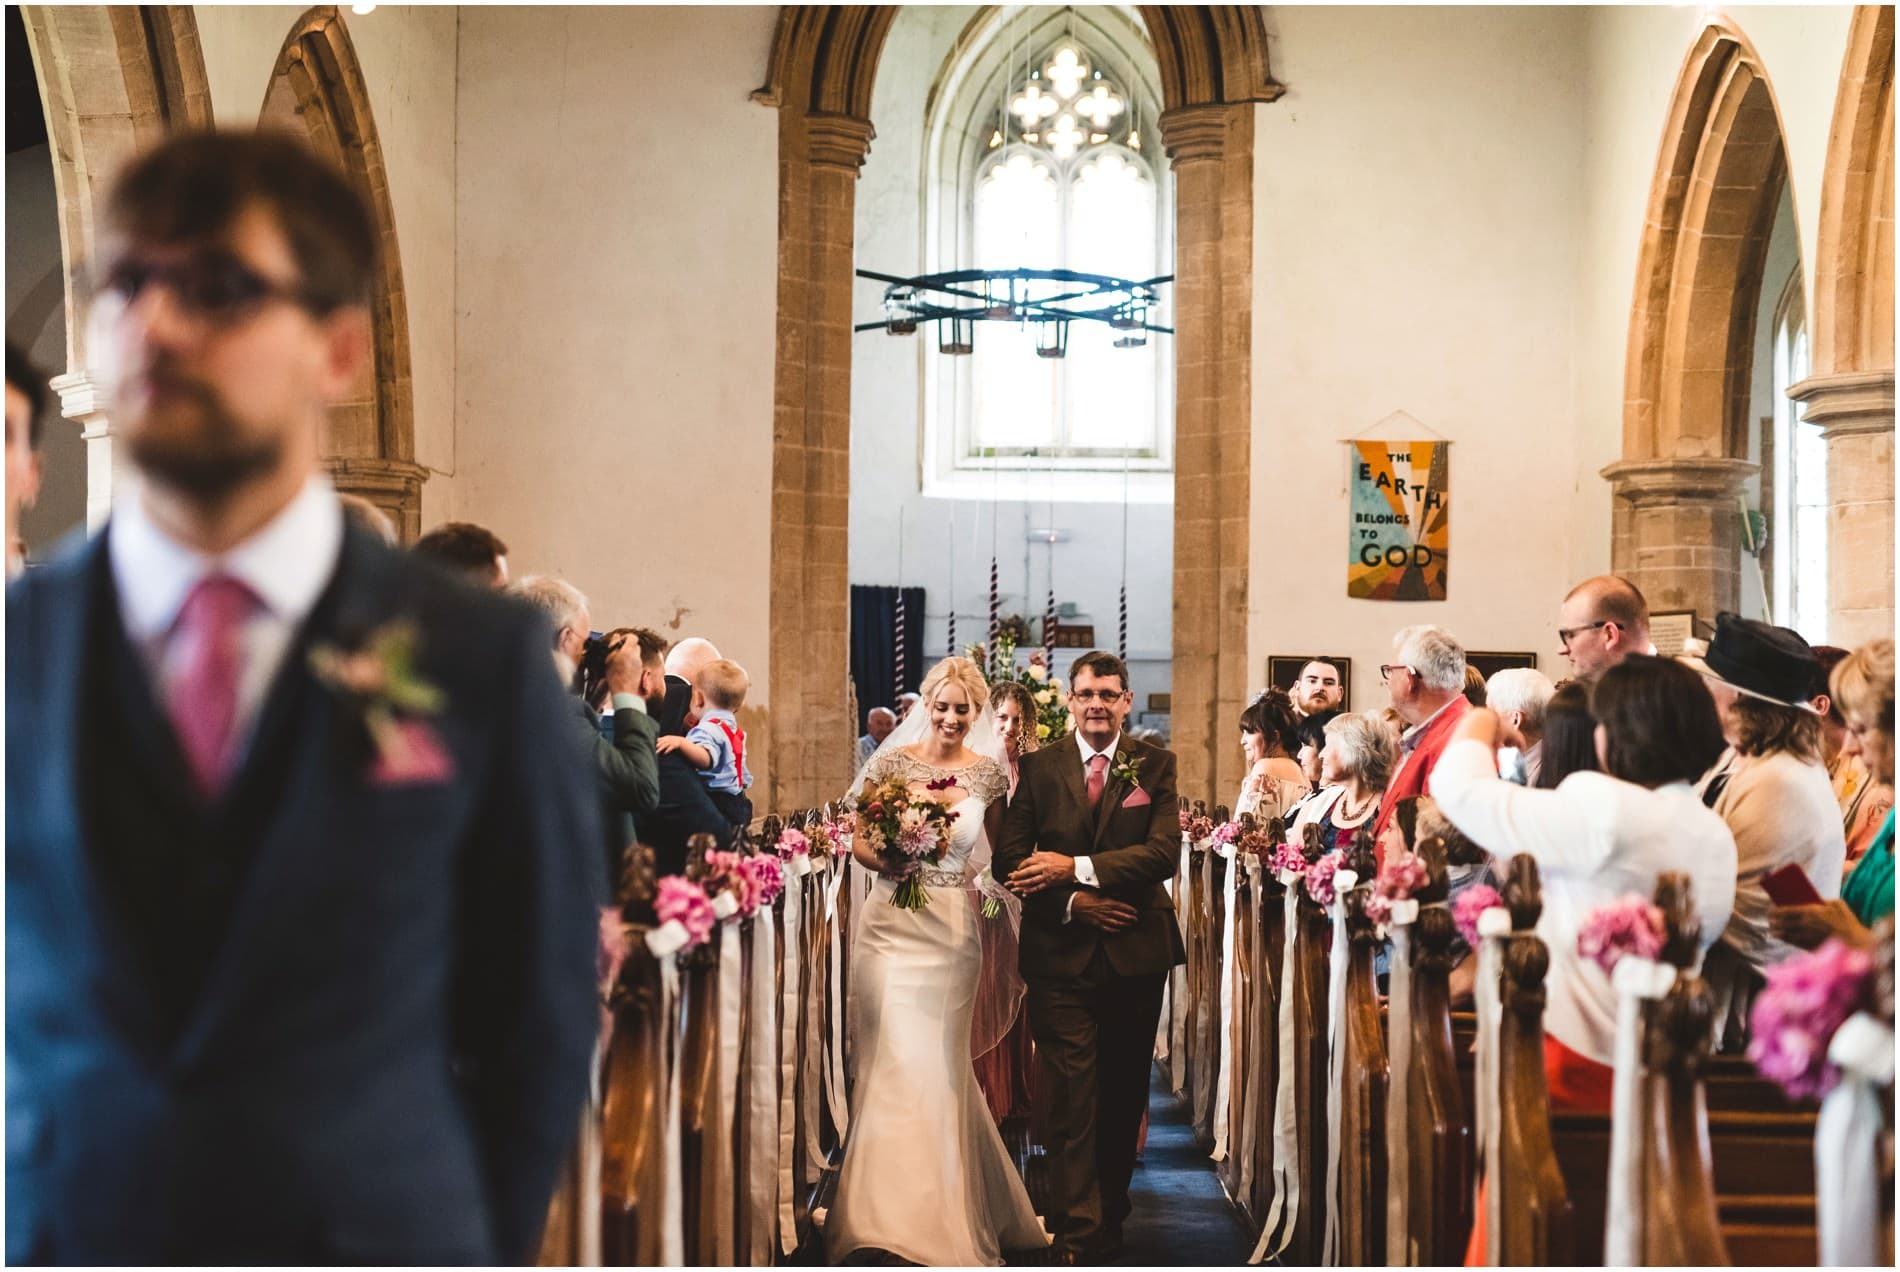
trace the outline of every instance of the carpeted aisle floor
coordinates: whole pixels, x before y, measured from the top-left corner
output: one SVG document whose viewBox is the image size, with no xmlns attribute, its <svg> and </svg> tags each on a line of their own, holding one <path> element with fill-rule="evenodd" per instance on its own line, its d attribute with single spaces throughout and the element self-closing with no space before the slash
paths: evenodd
<svg viewBox="0 0 1900 1272">
<path fill-rule="evenodd" d="M 1245 1264 L 1252 1245 L 1238 1215 L 1226 1198 L 1205 1151 L 1195 1146 L 1185 1113 L 1156 1072 L 1151 1078 L 1149 1135 L 1142 1163 L 1137 1167 L 1130 1187 L 1133 1212 L 1124 1229 L 1126 1252 L 1116 1265 L 1200 1266 Z"/>
</svg>

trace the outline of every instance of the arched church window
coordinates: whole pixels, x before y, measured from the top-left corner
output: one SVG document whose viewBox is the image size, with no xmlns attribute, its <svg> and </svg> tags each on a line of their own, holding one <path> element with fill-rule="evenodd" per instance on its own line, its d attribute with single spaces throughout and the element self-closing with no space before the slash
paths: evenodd
<svg viewBox="0 0 1900 1272">
<path fill-rule="evenodd" d="M 927 139 L 931 169 L 926 182 L 927 270 L 1062 269 L 1144 282 L 1172 271 L 1172 189 L 1154 125 L 1159 99 L 1153 55 L 1137 19 L 1124 8 L 1000 11 L 953 54 L 933 96 Z M 987 495 L 999 472 L 1067 498 L 1121 499 L 1125 482 L 1172 485 L 1172 336 L 1116 329 L 1103 322 L 1070 322 L 1058 356 L 1048 326 L 991 321 L 977 324 L 967 357 L 926 349 L 926 489 L 963 485 Z M 1167 326 L 1171 288 L 1162 288 L 1164 311 L 1149 320 Z"/>
<path fill-rule="evenodd" d="M 1800 275 L 1797 271 L 1776 307 L 1773 338 L 1774 467 L 1775 519 L 1780 541 L 1774 554 L 1774 613 L 1776 620 L 1794 628 L 1812 643 L 1826 643 L 1828 624 L 1828 504 L 1826 444 L 1819 426 L 1802 419 L 1803 407 L 1787 398 L 1787 389 L 1809 376 L 1809 348 Z"/>
</svg>

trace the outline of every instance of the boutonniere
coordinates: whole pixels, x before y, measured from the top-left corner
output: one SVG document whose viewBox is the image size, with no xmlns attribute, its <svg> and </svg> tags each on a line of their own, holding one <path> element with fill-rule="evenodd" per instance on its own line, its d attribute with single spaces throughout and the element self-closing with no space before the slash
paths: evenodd
<svg viewBox="0 0 1900 1272">
<path fill-rule="evenodd" d="M 1139 789 L 1140 783 L 1139 771 L 1141 759 L 1126 751 L 1117 754 L 1114 765 L 1111 769 L 1111 778 L 1124 782 Z"/>
<path fill-rule="evenodd" d="M 454 770 L 447 748 L 422 717 L 439 713 L 444 699 L 440 689 L 421 678 L 413 665 L 418 636 L 415 624 L 398 620 L 375 629 L 359 649 L 347 650 L 329 643 L 314 644 L 309 653 L 310 666 L 319 681 L 342 698 L 355 710 L 377 754 L 372 780 L 387 785 L 448 780 Z"/>
</svg>

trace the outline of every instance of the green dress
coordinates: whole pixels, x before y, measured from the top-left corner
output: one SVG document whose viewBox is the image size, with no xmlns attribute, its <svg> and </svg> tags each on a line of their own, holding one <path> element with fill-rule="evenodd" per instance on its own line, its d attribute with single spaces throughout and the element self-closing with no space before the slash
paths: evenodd
<svg viewBox="0 0 1900 1272">
<path fill-rule="evenodd" d="M 1842 884 L 1840 895 L 1862 924 L 1870 927 L 1880 919 L 1894 914 L 1895 882 L 1893 849 L 1895 832 L 1895 810 L 1890 811 L 1869 848 Z"/>
</svg>

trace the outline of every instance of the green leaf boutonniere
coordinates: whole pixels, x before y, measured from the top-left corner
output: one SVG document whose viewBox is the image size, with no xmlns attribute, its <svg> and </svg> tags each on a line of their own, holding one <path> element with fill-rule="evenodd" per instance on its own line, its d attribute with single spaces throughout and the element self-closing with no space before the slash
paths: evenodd
<svg viewBox="0 0 1900 1272">
<path fill-rule="evenodd" d="M 1116 757 L 1115 763 L 1111 770 L 1111 775 L 1115 780 L 1125 782 L 1131 786 L 1140 789 L 1140 770 L 1141 759 L 1126 751 L 1121 751 Z"/>
<path fill-rule="evenodd" d="M 418 717 L 439 713 L 445 699 L 440 689 L 421 678 L 414 666 L 418 634 L 414 623 L 397 621 L 378 627 L 358 649 L 348 650 L 326 643 L 313 645 L 308 656 L 315 677 L 354 706 L 378 754 L 372 778 L 382 785 L 445 780 L 454 772 L 449 753 L 433 729 Z"/>
</svg>

